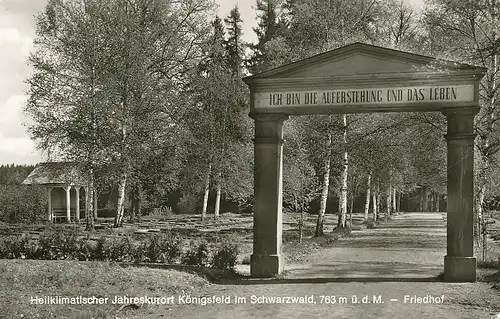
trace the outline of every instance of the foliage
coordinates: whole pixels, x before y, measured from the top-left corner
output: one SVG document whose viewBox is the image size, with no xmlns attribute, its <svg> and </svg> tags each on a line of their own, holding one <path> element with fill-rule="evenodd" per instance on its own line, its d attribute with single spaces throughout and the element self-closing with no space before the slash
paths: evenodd
<svg viewBox="0 0 500 319">
<path fill-rule="evenodd" d="M 182 214 L 192 214 L 196 212 L 197 206 L 197 199 L 195 195 L 190 193 L 189 193 L 182 195 L 178 204 L 178 209 L 181 215 Z"/>
<path fill-rule="evenodd" d="M 115 183 L 119 185 L 116 226 L 120 226 L 123 221 L 123 207 L 127 183 L 142 180 L 150 193 L 156 191 L 144 170 L 152 168 L 150 161 L 180 144 L 182 126 L 177 123 L 179 108 L 178 94 L 186 72 L 199 62 L 200 49 L 198 45 L 204 38 L 207 13 L 212 10 L 212 2 L 208 0 L 195 0 L 172 5 L 164 1 L 120 0 L 87 2 L 79 0 L 65 1 L 50 1 L 37 18 L 37 31 L 35 39 L 35 49 L 29 60 L 34 69 L 34 75 L 27 80 L 30 86 L 28 104 L 25 111 L 34 120 L 28 129 L 39 148 L 64 159 L 77 159 L 83 162 L 97 184 Z M 159 163 L 167 166 L 153 182 L 162 182 L 164 187 L 176 184 L 178 166 L 181 158 L 174 156 L 173 166 L 168 166 L 169 162 Z"/>
<path fill-rule="evenodd" d="M 191 242 L 189 247 L 182 257 L 181 263 L 187 265 L 197 266 L 201 267 L 205 267 L 209 265 L 209 261 L 210 255 L 209 250 L 208 243 L 204 241 L 200 241 L 199 243 Z"/>
<path fill-rule="evenodd" d="M 144 247 L 144 255 L 148 262 L 165 262 L 170 263 L 174 262 L 178 260 L 182 253 L 182 242 L 179 240 L 171 236 L 162 234 L 160 235 L 155 234 L 148 239 L 148 243 Z"/>
<path fill-rule="evenodd" d="M 16 165 L 0 165 L 0 220 L 5 222 L 18 223 L 22 222 L 29 223 L 39 222 L 46 220 L 47 204 L 47 192 L 45 188 L 41 186 L 26 186 L 20 185 L 29 174 L 33 170 L 34 166 Z"/>
<path fill-rule="evenodd" d="M 477 262 L 477 264 L 478 268 L 489 269 L 496 269 L 500 270 L 500 257 L 498 257 L 497 260 L 489 259 L 491 260 L 483 261 L 481 260 Z"/>
</svg>

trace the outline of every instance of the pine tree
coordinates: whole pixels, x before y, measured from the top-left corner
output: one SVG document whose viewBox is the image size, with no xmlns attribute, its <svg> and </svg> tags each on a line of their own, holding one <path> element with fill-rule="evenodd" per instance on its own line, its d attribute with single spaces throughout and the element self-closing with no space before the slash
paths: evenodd
<svg viewBox="0 0 500 319">
<path fill-rule="evenodd" d="M 284 21 L 280 16 L 280 10 L 282 5 L 281 0 L 257 0 L 256 6 L 257 16 L 257 27 L 254 27 L 253 30 L 257 36 L 258 44 L 249 44 L 248 46 L 251 51 L 251 57 L 246 62 L 247 69 L 253 74 L 258 73 L 270 68 L 268 50 L 266 44 L 276 36 L 278 36 L 282 30 L 287 26 Z"/>
</svg>

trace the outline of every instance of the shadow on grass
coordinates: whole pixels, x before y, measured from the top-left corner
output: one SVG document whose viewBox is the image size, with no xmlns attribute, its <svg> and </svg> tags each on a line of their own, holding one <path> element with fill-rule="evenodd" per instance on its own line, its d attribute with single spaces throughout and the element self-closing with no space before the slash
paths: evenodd
<svg viewBox="0 0 500 319">
<path fill-rule="evenodd" d="M 119 263 L 123 267 L 143 267 L 159 269 L 171 269 L 200 275 L 205 278 L 210 282 L 215 284 L 230 285 L 237 285 L 290 284 L 320 284 L 336 282 L 341 283 L 360 282 L 358 283 L 379 282 L 438 282 L 442 281 L 442 275 L 429 277 L 379 277 L 375 276 L 371 277 L 335 277 L 313 278 L 282 278 L 287 274 L 273 278 L 258 278 L 242 275 L 230 270 L 223 270 L 207 267 L 201 267 L 172 264 L 163 264 L 143 263 L 139 264 L 127 263 Z"/>
</svg>

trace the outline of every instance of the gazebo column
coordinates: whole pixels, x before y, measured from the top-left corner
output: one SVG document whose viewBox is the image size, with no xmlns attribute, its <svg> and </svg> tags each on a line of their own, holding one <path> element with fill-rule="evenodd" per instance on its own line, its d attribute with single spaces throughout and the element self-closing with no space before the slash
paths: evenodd
<svg viewBox="0 0 500 319">
<path fill-rule="evenodd" d="M 51 222 L 53 221 L 52 210 L 52 204 L 51 195 L 52 187 L 48 187 L 48 205 L 48 218 L 49 222 Z"/>
<path fill-rule="evenodd" d="M 79 197 L 80 187 L 75 187 L 76 195 L 76 213 L 75 218 L 78 223 L 80 222 L 80 201 Z"/>
<path fill-rule="evenodd" d="M 70 201 L 70 194 L 71 186 L 67 186 L 64 188 L 66 191 L 66 203 L 67 221 L 68 223 L 71 222 Z"/>
<path fill-rule="evenodd" d="M 89 187 L 84 187 L 85 195 L 85 219 L 89 218 L 89 212 L 90 214 L 89 207 L 89 201 L 92 199 L 89 199 L 88 188 Z"/>
<path fill-rule="evenodd" d="M 448 282 L 476 282 L 476 258 L 474 257 L 473 238 L 474 176 L 473 168 L 474 162 L 474 140 L 476 136 L 473 132 L 474 115 L 478 112 L 477 106 L 464 109 L 446 110 L 444 113 L 447 118 L 447 179 L 447 254 L 444 258 L 444 280 Z"/>
<path fill-rule="evenodd" d="M 250 114 L 255 122 L 254 157 L 254 224 L 253 253 L 251 257 L 251 276 L 256 277 L 271 277 L 279 274 L 283 271 L 284 265 L 283 257 L 281 253 L 282 241 L 282 177 L 283 123 L 289 116 L 282 114 Z"/>
</svg>

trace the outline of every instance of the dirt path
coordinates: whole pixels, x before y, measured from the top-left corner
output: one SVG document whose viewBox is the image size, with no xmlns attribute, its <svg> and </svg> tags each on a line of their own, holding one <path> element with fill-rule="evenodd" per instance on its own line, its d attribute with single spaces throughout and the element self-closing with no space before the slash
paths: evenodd
<svg viewBox="0 0 500 319">
<path fill-rule="evenodd" d="M 312 254 L 306 264 L 287 265 L 285 277 L 279 280 L 250 280 L 242 284 L 211 285 L 193 297 L 228 296 L 229 304 L 180 304 L 177 295 L 176 304 L 149 309 L 150 318 L 369 318 L 490 318 L 500 312 L 500 294 L 487 283 L 475 283 L 455 284 L 435 282 L 435 278 L 443 270 L 443 258 L 446 253 L 446 233 L 443 215 L 439 213 L 411 213 L 398 216 L 391 222 L 373 229 L 356 232 L 352 237 L 340 240 L 331 247 Z M 258 296 L 262 302 L 264 298 L 309 296 L 305 300 L 313 303 L 276 304 L 270 303 L 252 303 Z M 432 299 L 435 303 L 420 303 L 411 297 L 425 297 L 421 301 Z M 247 301 L 237 303 L 236 296 Z"/>
</svg>

